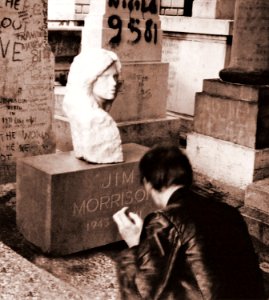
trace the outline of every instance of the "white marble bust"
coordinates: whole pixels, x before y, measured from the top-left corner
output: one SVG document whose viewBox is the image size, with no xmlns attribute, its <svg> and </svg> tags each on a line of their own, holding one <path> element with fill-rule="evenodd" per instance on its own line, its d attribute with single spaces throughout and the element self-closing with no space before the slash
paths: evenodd
<svg viewBox="0 0 269 300">
<path fill-rule="evenodd" d="M 117 94 L 118 81 L 118 77 L 121 67 L 118 57 L 114 52 L 98 48 L 94 48 L 85 50 L 75 57 L 70 69 L 66 88 L 66 92 L 63 104 L 63 108 L 69 120 L 70 124 L 73 146 L 76 157 L 92 163 L 115 163 L 123 161 L 123 155 L 120 135 L 116 123 L 108 113 Z"/>
</svg>

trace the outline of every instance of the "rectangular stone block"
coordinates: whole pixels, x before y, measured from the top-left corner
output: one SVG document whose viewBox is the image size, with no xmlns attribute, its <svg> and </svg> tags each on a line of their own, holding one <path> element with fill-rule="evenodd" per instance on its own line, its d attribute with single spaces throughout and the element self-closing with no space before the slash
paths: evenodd
<svg viewBox="0 0 269 300">
<path fill-rule="evenodd" d="M 205 80 L 204 83 L 203 93 L 196 93 L 194 128 L 196 132 L 251 148 L 258 149 L 269 147 L 269 142 L 268 138 L 269 130 L 268 122 L 269 108 L 268 100 L 269 94 L 269 89 L 265 87 L 252 87 L 236 84 L 225 83 L 218 80 Z"/>
<path fill-rule="evenodd" d="M 17 226 L 26 239 L 38 247 L 44 252 L 60 255 L 64 255 L 107 244 L 121 240 L 116 227 L 112 219 L 112 215 L 121 208 L 126 206 L 143 217 L 154 209 L 152 201 L 144 188 L 140 183 L 138 169 L 138 162 L 148 148 L 135 144 L 124 144 L 123 149 L 125 162 L 117 164 L 90 164 L 75 158 L 72 152 L 60 153 L 26 158 L 19 161 L 17 165 Z"/>
<path fill-rule="evenodd" d="M 196 133 L 188 134 L 187 141 L 187 153 L 194 169 L 198 173 L 204 174 L 209 177 L 239 188 L 244 189 L 250 184 L 258 180 L 265 178 L 269 176 L 269 148 L 261 150 L 257 150 L 208 136 Z"/>
</svg>

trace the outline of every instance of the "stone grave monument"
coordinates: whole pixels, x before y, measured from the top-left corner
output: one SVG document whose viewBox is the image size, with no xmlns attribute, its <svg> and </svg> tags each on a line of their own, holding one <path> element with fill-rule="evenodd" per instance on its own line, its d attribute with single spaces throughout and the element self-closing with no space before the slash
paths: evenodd
<svg viewBox="0 0 269 300">
<path fill-rule="evenodd" d="M 124 144 L 123 149 L 123 155 L 126 162 L 114 164 L 91 164 L 76 158 L 73 152 L 66 152 L 25 158 L 17 163 L 19 177 L 17 183 L 17 223 L 20 230 L 26 239 L 40 248 L 43 252 L 58 255 L 64 255 L 112 243 L 121 239 L 111 216 L 121 208 L 126 206 L 143 217 L 153 209 L 152 201 L 141 184 L 138 171 L 138 161 L 148 148 L 134 144 Z"/>
<path fill-rule="evenodd" d="M 55 151 L 55 142 L 52 131 L 53 104 L 54 64 L 54 59 L 48 44 L 47 21 L 47 1 L 34 0 L 30 1 L 14 0 L 9 1 L 2 1 L 0 5 L 1 18 L 0 25 L 0 61 L 1 65 L 0 80 L 0 184 L 16 181 L 16 159 L 25 156 L 51 153 Z"/>
<path fill-rule="evenodd" d="M 269 177 L 269 121 L 268 117 L 269 107 L 269 24 L 269 2 L 265 0 L 236 0 L 235 17 L 233 40 L 230 65 L 226 68 L 220 71 L 220 79 L 210 79 L 204 81 L 203 92 L 196 94 L 194 125 L 194 132 L 188 135 L 187 150 L 195 171 L 211 178 L 245 191 L 247 186 L 258 180 Z"/>
<path fill-rule="evenodd" d="M 140 182 L 138 167 L 138 162 L 148 148 L 137 144 L 128 144 L 122 145 L 118 129 L 112 117 L 108 114 L 117 93 L 118 79 L 121 65 L 117 55 L 111 51 L 100 48 L 88 48 L 82 50 L 72 63 L 68 78 L 67 89 L 64 101 L 64 108 L 69 118 L 74 148 L 74 152 L 68 152 L 24 158 L 17 162 L 17 226 L 26 239 L 47 253 L 58 255 L 64 255 L 111 243 L 120 239 L 116 226 L 112 219 L 112 215 L 122 207 L 127 206 L 133 211 L 138 213 L 143 217 L 154 209 L 153 203 Z"/>
<path fill-rule="evenodd" d="M 81 45 L 82 51 L 90 47 L 104 48 L 116 52 L 119 57 L 122 64 L 122 87 L 117 97 L 117 105 L 113 105 L 110 113 L 116 121 L 134 121 L 146 119 L 163 118 L 166 114 L 166 107 L 168 68 L 168 63 L 161 63 L 162 45 L 162 32 L 160 26 L 159 8 L 160 4 L 158 0 L 144 1 L 125 1 L 91 0 L 90 9 L 85 21 L 85 25 L 82 32 L 82 41 Z M 129 109 L 123 109 L 124 106 Z"/>
<path fill-rule="evenodd" d="M 110 108 L 116 94 L 117 81 L 113 78 L 119 73 L 120 63 L 115 53 L 107 50 L 94 48 L 82 51 L 72 64 L 68 79 L 67 92 L 65 97 L 64 106 L 70 120 L 74 148 L 74 152 L 67 152 L 31 157 L 22 159 L 17 162 L 17 199 L 16 214 L 18 227 L 25 238 L 45 252 L 57 255 L 64 255 L 107 244 L 120 240 L 117 228 L 112 219 L 112 215 L 121 208 L 126 206 L 143 217 L 153 210 L 153 203 L 140 182 L 138 167 L 138 162 L 148 148 L 137 144 L 126 144 L 122 145 L 117 127 L 106 111 Z M 81 66 L 84 67 L 85 74 L 81 74 Z"/>
</svg>

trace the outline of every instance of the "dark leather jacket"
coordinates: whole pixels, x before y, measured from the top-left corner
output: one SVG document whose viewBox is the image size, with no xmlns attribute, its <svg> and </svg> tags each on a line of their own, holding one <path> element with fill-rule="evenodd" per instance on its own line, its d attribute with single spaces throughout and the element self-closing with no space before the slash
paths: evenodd
<svg viewBox="0 0 269 300">
<path fill-rule="evenodd" d="M 253 249 L 245 223 L 236 209 L 225 204 L 200 198 L 186 189 L 179 189 L 171 197 L 166 208 L 150 214 L 145 219 L 139 246 L 124 250 L 119 261 L 119 279 L 123 299 L 188 299 L 192 300 L 199 299 L 245 299 L 265 299 L 261 275 L 259 270 L 257 257 Z"/>
</svg>

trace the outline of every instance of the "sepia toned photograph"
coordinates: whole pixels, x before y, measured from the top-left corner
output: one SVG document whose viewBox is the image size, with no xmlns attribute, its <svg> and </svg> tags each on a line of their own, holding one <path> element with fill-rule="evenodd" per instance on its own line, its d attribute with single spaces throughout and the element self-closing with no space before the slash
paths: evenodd
<svg viewBox="0 0 269 300">
<path fill-rule="evenodd" d="M 269 0 L 0 0 L 0 300 L 269 300 Z"/>
</svg>

